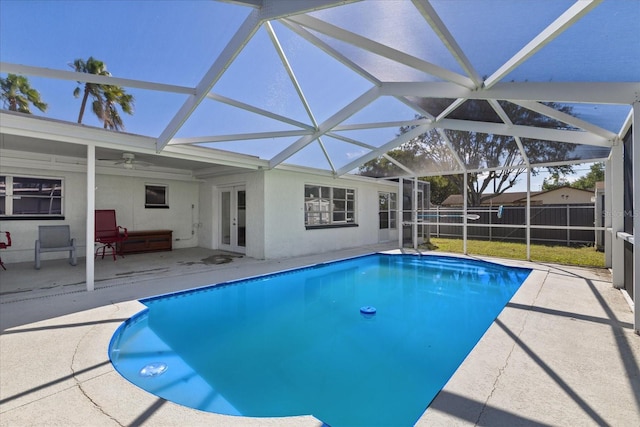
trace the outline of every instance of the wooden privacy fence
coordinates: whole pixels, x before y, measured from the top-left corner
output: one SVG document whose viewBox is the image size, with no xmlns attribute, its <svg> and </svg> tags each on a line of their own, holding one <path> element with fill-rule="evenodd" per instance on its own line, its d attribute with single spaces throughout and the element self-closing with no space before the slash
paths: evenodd
<svg viewBox="0 0 640 427">
<path fill-rule="evenodd" d="M 595 208 L 593 204 L 583 205 L 555 205 L 531 206 L 531 243 L 575 245 L 573 244 L 586 244 L 593 245 L 595 241 Z M 526 242 L 526 206 L 521 206 L 467 208 L 467 238 L 474 239 L 496 241 L 507 241 Z M 463 213 L 462 209 L 436 207 L 418 214 L 423 236 L 463 238 Z"/>
</svg>

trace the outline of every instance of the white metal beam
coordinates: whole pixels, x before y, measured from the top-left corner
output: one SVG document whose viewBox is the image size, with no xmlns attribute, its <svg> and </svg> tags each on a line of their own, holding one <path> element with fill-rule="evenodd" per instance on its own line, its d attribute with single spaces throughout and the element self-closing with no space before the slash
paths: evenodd
<svg viewBox="0 0 640 427">
<path fill-rule="evenodd" d="M 511 100 L 510 102 L 557 120 L 600 136 L 609 140 L 613 140 L 618 137 L 616 133 L 612 132 L 588 122 L 587 122 L 569 114 L 562 112 L 538 102 Z"/>
<path fill-rule="evenodd" d="M 95 225 L 95 187 L 96 165 L 95 146 L 88 143 L 87 148 L 86 189 L 86 210 L 85 237 L 86 241 L 85 250 L 85 278 L 87 291 L 93 291 L 95 286 L 95 264 L 94 259 Z"/>
<path fill-rule="evenodd" d="M 105 76 L 93 74 L 31 66 L 0 62 L 0 73 L 8 73 L 71 81 L 92 83 L 108 85 L 115 85 L 124 87 L 166 92 L 192 95 L 195 94 L 196 89 L 192 87 L 165 84 L 139 80 L 121 78 L 110 76 Z"/>
<path fill-rule="evenodd" d="M 404 126 L 416 126 L 427 123 L 431 123 L 433 121 L 429 119 L 413 119 L 404 121 L 382 122 L 364 123 L 350 124 L 338 125 L 333 128 L 334 131 L 348 131 L 369 129 L 382 128 L 398 128 Z"/>
<path fill-rule="evenodd" d="M 321 124 L 316 131 L 311 135 L 304 136 L 276 155 L 269 162 L 271 168 L 275 167 L 319 137 L 332 130 L 337 125 L 350 117 L 375 100 L 378 96 L 378 87 L 373 87 L 348 105 Z"/>
<path fill-rule="evenodd" d="M 343 135 L 332 132 L 327 132 L 326 135 L 335 139 L 339 140 L 370 150 L 375 150 L 377 147 L 371 145 L 352 138 L 346 137 Z"/>
<path fill-rule="evenodd" d="M 485 81 L 485 87 L 489 88 L 493 86 L 512 71 L 529 58 L 567 29 L 598 5 L 603 0 L 579 0 L 534 38 L 495 72 Z"/>
<path fill-rule="evenodd" d="M 382 155 L 404 143 L 405 143 L 429 130 L 429 125 L 422 125 L 414 128 L 399 136 L 375 150 L 358 158 L 337 170 L 337 175 L 339 176 L 347 173 L 359 166 Z"/>
<path fill-rule="evenodd" d="M 489 103 L 504 123 L 509 126 L 513 126 L 513 123 L 510 118 L 499 103 L 495 100 L 488 100 Z M 529 168 L 530 164 L 529 159 L 522 143 L 521 138 L 517 137 L 514 137 L 516 143 L 520 152 L 521 157 L 524 161 L 526 166 Z"/>
<path fill-rule="evenodd" d="M 428 0 L 412 0 L 415 6 L 422 15 L 450 52 L 465 71 L 477 87 L 482 87 L 482 79 L 460 47 L 455 39 Z"/>
<path fill-rule="evenodd" d="M 451 113 L 464 103 L 466 100 L 466 98 L 458 98 L 453 102 L 438 115 L 435 119 L 436 122 L 441 120 L 445 118 Z"/>
<path fill-rule="evenodd" d="M 157 152 L 161 151 L 165 147 L 191 115 L 195 109 L 206 96 L 231 63 L 253 36 L 263 21 L 263 17 L 258 10 L 253 10 L 247 17 L 209 69 L 197 85 L 195 94 L 189 97 L 164 129 L 157 141 Z"/>
<path fill-rule="evenodd" d="M 261 11 L 265 20 L 270 20 L 277 19 L 293 15 L 301 14 L 343 5 L 360 1 L 362 0 L 297 0 L 293 1 L 273 0 L 263 0 L 262 2 Z"/>
<path fill-rule="evenodd" d="M 513 82 L 499 83 L 489 89 L 470 90 L 455 84 L 447 82 L 385 82 L 380 87 L 380 96 L 391 96 L 437 98 L 449 98 L 512 100 L 523 100 L 547 102 L 574 103 L 605 104 L 631 105 L 640 93 L 640 82 Z"/>
<path fill-rule="evenodd" d="M 270 23 L 266 22 L 265 25 L 267 32 L 281 61 L 283 66 L 286 71 L 293 86 L 304 108 L 314 127 L 317 128 L 317 124 L 314 115 L 295 74 L 282 47 Z"/>
<path fill-rule="evenodd" d="M 343 29 L 307 15 L 303 16 L 299 16 L 288 18 L 292 21 L 336 39 L 368 51 L 372 53 L 421 71 L 438 77 L 470 89 L 476 89 L 475 83 L 469 78 L 441 67 L 382 44 Z"/>
<path fill-rule="evenodd" d="M 225 142 L 248 140 L 277 138 L 299 136 L 309 135 L 313 133 L 313 130 L 291 130 L 289 131 L 259 132 L 255 133 L 234 134 L 183 138 L 174 138 L 169 142 L 169 146 L 194 144 Z"/>
<path fill-rule="evenodd" d="M 333 48 L 301 26 L 287 19 L 283 19 L 278 22 L 280 22 L 298 35 L 346 66 L 367 80 L 378 86 L 380 85 L 381 81 L 371 74 L 366 70 Z"/>
<path fill-rule="evenodd" d="M 572 131 L 541 128 L 529 126 L 515 125 L 509 125 L 505 124 L 452 119 L 445 119 L 433 124 L 432 127 L 436 127 L 453 130 L 503 135 L 542 140 L 564 142 L 605 147 L 611 147 L 613 142 L 606 139 L 600 136 L 580 131 Z"/>
<path fill-rule="evenodd" d="M 309 125 L 275 113 L 251 105 L 246 103 L 217 94 L 211 92 L 206 95 L 207 98 L 253 113 L 266 117 L 304 129 L 310 130 L 314 130 L 314 127 Z"/>
</svg>

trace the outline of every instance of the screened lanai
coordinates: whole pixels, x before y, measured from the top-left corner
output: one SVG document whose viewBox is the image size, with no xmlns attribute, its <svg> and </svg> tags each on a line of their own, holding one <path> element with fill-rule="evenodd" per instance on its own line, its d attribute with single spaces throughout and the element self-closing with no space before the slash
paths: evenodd
<svg viewBox="0 0 640 427">
<path fill-rule="evenodd" d="M 633 245 L 634 230 L 640 226 L 637 214 L 640 173 L 629 166 L 640 161 L 640 150 L 632 150 L 640 138 L 637 124 L 640 119 L 640 2 L 633 0 L 552 0 L 518 1 L 497 0 L 259 1 L 102 2 L 24 1 L 0 1 L 0 76 L 24 75 L 49 105 L 45 112 L 32 107 L 31 114 L 13 112 L 6 101 L 0 113 L 1 150 L 68 150 L 68 144 L 81 148 L 87 164 L 88 189 L 104 156 L 124 151 L 135 153 L 136 159 L 169 166 L 187 162 L 192 169 L 222 174 L 227 168 L 301 170 L 338 178 L 356 174 L 379 180 L 520 170 L 529 191 L 533 174 L 549 166 L 606 162 L 605 223 L 614 287 L 624 287 L 624 244 Z M 104 130 L 102 121 L 88 112 L 78 125 L 79 100 L 71 92 L 86 83 L 120 86 L 136 98 L 134 114 L 121 114 L 124 126 L 121 130 Z M 108 67 L 108 73 L 75 72 L 75 59 L 100 58 Z M 418 154 L 403 160 L 388 153 L 420 139 L 424 144 Z M 638 295 L 640 252 L 632 252 L 634 295 Z M 93 191 L 87 191 L 87 233 L 92 231 Z M 92 283 L 91 252 L 87 248 L 87 284 Z M 465 133 L 481 145 L 459 143 Z M 636 309 L 634 329 L 639 330 L 640 315 Z M 25 144 L 23 138 L 32 138 L 41 142 Z M 372 162 L 385 167 L 370 168 Z"/>
</svg>

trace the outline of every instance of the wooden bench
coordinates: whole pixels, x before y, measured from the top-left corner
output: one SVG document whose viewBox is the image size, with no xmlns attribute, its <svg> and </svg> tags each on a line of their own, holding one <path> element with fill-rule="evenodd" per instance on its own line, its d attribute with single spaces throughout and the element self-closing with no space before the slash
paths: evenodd
<svg viewBox="0 0 640 427">
<path fill-rule="evenodd" d="M 172 251 L 172 230 L 140 230 L 138 231 L 128 231 L 128 237 L 125 241 L 118 243 L 117 250 L 118 254 L 151 252 L 160 251 Z"/>
</svg>

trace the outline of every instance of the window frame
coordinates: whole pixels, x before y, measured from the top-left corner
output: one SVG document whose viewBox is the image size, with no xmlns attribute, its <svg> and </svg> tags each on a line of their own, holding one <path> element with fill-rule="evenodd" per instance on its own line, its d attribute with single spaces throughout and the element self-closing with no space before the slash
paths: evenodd
<svg viewBox="0 0 640 427">
<path fill-rule="evenodd" d="M 318 229 L 352 227 L 358 227 L 356 215 L 357 209 L 357 192 L 355 188 L 341 187 L 336 187 L 318 184 L 304 184 L 304 225 L 307 230 Z M 311 193 L 314 189 L 318 189 L 318 195 Z"/>
<path fill-rule="evenodd" d="M 165 184 L 151 183 L 145 183 L 145 193 L 144 195 L 145 201 L 144 205 L 146 209 L 169 209 L 169 186 Z M 164 203 L 150 203 L 149 196 L 151 187 L 161 189 L 163 189 L 163 193 Z M 156 190 L 151 190 L 152 192 Z M 151 200 L 152 202 L 155 200 Z"/>
<path fill-rule="evenodd" d="M 0 206 L 5 212 L 0 214 L 0 219 L 5 220 L 59 220 L 65 218 L 64 206 L 65 204 L 65 180 L 63 177 L 14 174 L 2 174 L 0 177 Z M 51 194 L 47 195 L 30 195 L 22 193 L 19 189 L 16 192 L 16 181 L 21 179 L 40 181 L 49 183 L 53 182 L 52 187 Z M 16 200 L 48 200 L 49 206 L 49 213 L 16 213 Z M 55 213 L 51 213 L 51 207 L 59 202 L 59 209 L 55 209 Z M 41 205 L 36 203 L 38 207 Z"/>
</svg>

